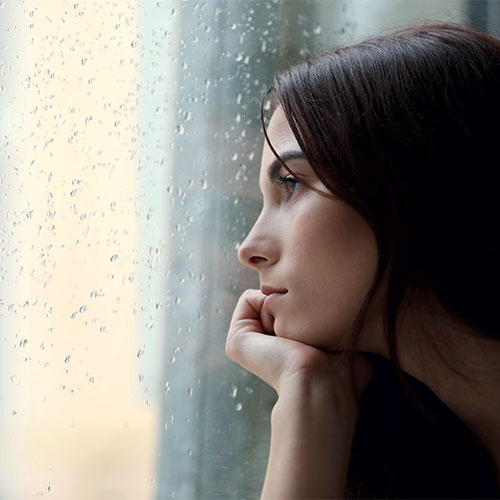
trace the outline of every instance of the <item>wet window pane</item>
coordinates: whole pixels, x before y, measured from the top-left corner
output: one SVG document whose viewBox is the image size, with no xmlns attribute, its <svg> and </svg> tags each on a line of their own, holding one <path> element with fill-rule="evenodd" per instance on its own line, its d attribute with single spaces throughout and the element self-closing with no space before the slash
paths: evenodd
<svg viewBox="0 0 500 500">
<path fill-rule="evenodd" d="M 258 100 L 278 72 L 320 50 L 355 41 L 384 30 L 423 20 L 467 20 L 495 33 L 500 29 L 499 2 L 450 0 L 339 1 L 335 0 L 180 0 L 100 2 L 59 0 L 14 2 L 0 0 L 0 121 L 2 250 L 0 264 L 1 290 L 0 409 L 0 496 L 8 499 L 46 497 L 55 499 L 258 498 L 268 454 L 269 414 L 276 398 L 273 391 L 225 357 L 224 344 L 232 309 L 243 289 L 258 286 L 257 276 L 241 268 L 236 259 L 237 248 L 261 210 L 257 182 L 262 141 Z"/>
</svg>

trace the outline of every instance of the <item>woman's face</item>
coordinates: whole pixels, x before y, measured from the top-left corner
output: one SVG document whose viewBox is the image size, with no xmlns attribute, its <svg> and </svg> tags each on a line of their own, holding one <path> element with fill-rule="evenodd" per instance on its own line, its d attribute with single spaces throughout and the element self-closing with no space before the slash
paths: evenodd
<svg viewBox="0 0 500 500">
<path fill-rule="evenodd" d="M 288 338 L 328 350 L 341 349 L 373 279 L 377 264 L 377 250 L 374 235 L 365 220 L 342 200 L 327 198 L 294 181 L 265 143 L 263 150 L 259 183 L 263 198 L 263 209 L 258 219 L 239 250 L 240 263 L 259 271 L 262 292 L 267 295 L 273 289 L 283 292 L 269 297 L 263 307 L 274 319 L 274 331 L 277 336 Z M 279 107 L 272 116 L 268 132 L 270 140 L 277 152 L 290 168 L 312 186 L 323 191 L 328 192 L 304 158 L 282 111 Z M 367 350 L 379 350 L 369 346 Z"/>
</svg>

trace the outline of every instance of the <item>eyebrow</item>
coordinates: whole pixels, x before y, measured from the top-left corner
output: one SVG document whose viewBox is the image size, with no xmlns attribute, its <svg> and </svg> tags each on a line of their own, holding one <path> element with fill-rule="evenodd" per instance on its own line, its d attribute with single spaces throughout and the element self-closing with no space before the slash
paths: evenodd
<svg viewBox="0 0 500 500">
<path fill-rule="evenodd" d="M 272 183 L 277 177 L 279 172 L 283 166 L 279 159 L 275 158 L 268 168 L 268 177 Z M 297 159 L 305 159 L 304 153 L 300 150 L 290 150 L 280 154 L 281 160 L 285 163 L 290 160 Z"/>
</svg>

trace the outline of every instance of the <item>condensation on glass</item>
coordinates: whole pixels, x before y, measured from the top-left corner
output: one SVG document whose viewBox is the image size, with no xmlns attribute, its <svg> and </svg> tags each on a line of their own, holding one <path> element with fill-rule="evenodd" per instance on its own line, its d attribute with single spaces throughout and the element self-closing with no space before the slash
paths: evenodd
<svg viewBox="0 0 500 500">
<path fill-rule="evenodd" d="M 276 74 L 313 53 L 357 41 L 368 35 L 424 20 L 467 20 L 496 34 L 500 26 L 499 2 L 451 0 L 342 1 L 338 0 L 125 0 L 120 2 L 1 0 L 0 5 L 0 127 L 2 251 L 0 255 L 1 319 L 0 381 L 0 497 L 9 499 L 38 497 L 83 499 L 258 498 L 263 480 L 269 443 L 269 413 L 277 397 L 270 388 L 225 357 L 224 346 L 232 310 L 243 289 L 260 286 L 256 275 L 238 265 L 237 249 L 262 208 L 257 183 L 263 138 L 259 118 L 259 99 Z"/>
</svg>

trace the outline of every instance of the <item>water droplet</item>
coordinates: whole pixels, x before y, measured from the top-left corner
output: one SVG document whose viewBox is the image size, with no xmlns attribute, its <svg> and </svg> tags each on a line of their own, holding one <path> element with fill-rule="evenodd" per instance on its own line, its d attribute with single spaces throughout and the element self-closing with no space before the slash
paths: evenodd
<svg viewBox="0 0 500 500">
<path fill-rule="evenodd" d="M 202 190 L 206 190 L 208 188 L 208 184 L 206 180 L 204 179 L 202 179 L 201 182 L 201 188 Z"/>
<path fill-rule="evenodd" d="M 230 394 L 232 398 L 236 398 L 238 391 L 238 390 L 237 386 L 233 385 L 232 384 L 232 389 Z"/>
<path fill-rule="evenodd" d="M 70 362 L 71 355 L 67 355 L 64 361 L 66 364 L 69 364 Z"/>
<path fill-rule="evenodd" d="M 187 455 L 190 456 L 192 455 L 192 450 L 190 449 L 187 450 Z"/>
<path fill-rule="evenodd" d="M 240 411 L 242 410 L 242 405 L 241 403 L 237 403 L 235 407 L 235 410 L 239 412 Z"/>
<path fill-rule="evenodd" d="M 139 349 L 137 353 L 137 358 L 141 358 L 144 353 L 144 349 Z"/>
<path fill-rule="evenodd" d="M 116 254 L 115 254 L 111 256 L 110 261 L 113 262 L 117 260 L 118 259 L 118 255 Z"/>
<path fill-rule="evenodd" d="M 176 297 L 175 302 L 176 304 L 180 304 L 182 301 L 181 297 Z"/>
<path fill-rule="evenodd" d="M 193 394 L 193 388 L 189 388 L 188 390 L 188 394 L 191 398 Z"/>
<path fill-rule="evenodd" d="M 317 24 L 313 30 L 314 33 L 316 34 L 320 34 L 322 29 L 320 25 L 318 23 L 318 26 Z"/>
</svg>

